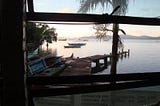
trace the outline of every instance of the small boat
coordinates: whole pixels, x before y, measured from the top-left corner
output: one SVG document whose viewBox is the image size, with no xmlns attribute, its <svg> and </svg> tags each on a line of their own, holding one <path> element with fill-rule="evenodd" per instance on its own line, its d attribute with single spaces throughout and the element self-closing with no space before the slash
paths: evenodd
<svg viewBox="0 0 160 106">
<path fill-rule="evenodd" d="M 65 48 L 81 48 L 81 45 L 67 45 L 65 46 L 63 47 Z"/>
<path fill-rule="evenodd" d="M 39 48 L 35 49 L 33 52 L 29 53 L 28 52 L 27 58 L 30 59 L 37 55 L 38 55 Z"/>
<path fill-rule="evenodd" d="M 68 45 L 73 45 L 76 46 L 74 45 L 79 46 L 83 46 L 87 44 L 85 43 L 68 43 Z"/>
<path fill-rule="evenodd" d="M 67 41 L 67 39 L 65 38 L 60 38 L 62 39 L 58 39 L 58 41 Z"/>
</svg>

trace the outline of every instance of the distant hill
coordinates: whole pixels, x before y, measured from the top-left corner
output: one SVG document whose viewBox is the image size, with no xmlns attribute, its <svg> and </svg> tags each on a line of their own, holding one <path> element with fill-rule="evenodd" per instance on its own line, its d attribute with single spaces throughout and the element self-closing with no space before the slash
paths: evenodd
<svg viewBox="0 0 160 106">
<path fill-rule="evenodd" d="M 143 35 L 144 36 L 139 36 L 127 35 L 121 35 L 119 36 L 123 39 L 160 39 L 160 37 L 154 37 Z"/>
<path fill-rule="evenodd" d="M 80 39 L 96 39 L 96 36 L 86 36 L 84 37 L 80 37 Z"/>
<path fill-rule="evenodd" d="M 144 36 L 140 36 L 126 35 L 121 35 L 119 36 L 123 39 L 160 39 L 160 35 L 159 37 L 154 37 L 143 35 Z M 80 39 L 97 39 L 96 36 L 87 36 L 85 37 L 80 37 Z M 112 36 L 109 36 L 109 38 L 112 38 Z"/>
</svg>

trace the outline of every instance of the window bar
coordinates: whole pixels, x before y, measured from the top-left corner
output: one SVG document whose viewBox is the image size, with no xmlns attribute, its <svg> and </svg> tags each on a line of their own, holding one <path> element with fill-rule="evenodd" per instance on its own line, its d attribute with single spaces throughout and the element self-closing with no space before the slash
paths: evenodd
<svg viewBox="0 0 160 106">
<path fill-rule="evenodd" d="M 158 18 L 152 18 L 136 17 L 124 16 L 108 15 L 98 14 L 100 15 L 96 14 L 83 14 L 67 13 L 42 13 L 38 12 L 30 13 L 32 12 L 28 12 L 27 11 L 26 16 L 27 21 L 38 22 L 50 22 L 55 21 L 60 23 L 69 22 L 93 22 L 93 24 L 103 24 L 114 23 L 125 24 L 142 25 L 155 25 L 159 26 L 160 24 L 160 19 Z"/>
<path fill-rule="evenodd" d="M 34 7 L 33 0 L 27 0 L 28 6 L 28 11 L 32 13 L 34 12 Z"/>
</svg>

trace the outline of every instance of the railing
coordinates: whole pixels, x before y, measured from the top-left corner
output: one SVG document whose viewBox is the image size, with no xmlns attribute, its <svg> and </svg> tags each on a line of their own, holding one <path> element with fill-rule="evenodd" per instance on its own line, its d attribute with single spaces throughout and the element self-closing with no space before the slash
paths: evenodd
<svg viewBox="0 0 160 106">
<path fill-rule="evenodd" d="M 31 88 L 29 88 L 31 93 L 33 97 L 52 96 L 58 95 L 75 94 L 79 93 L 98 92 L 113 90 L 116 90 L 132 88 L 141 87 L 158 85 L 160 84 L 160 80 L 159 75 L 160 77 L 160 72 L 155 72 L 157 73 L 138 73 L 126 74 L 108 75 L 100 75 L 74 76 L 70 76 L 52 77 L 28 77 L 27 82 L 27 83 Z M 33 90 L 33 86 L 30 85 L 38 86 L 37 85 L 42 87 L 34 89 Z M 45 85 L 50 85 L 50 87 L 45 87 Z"/>
</svg>

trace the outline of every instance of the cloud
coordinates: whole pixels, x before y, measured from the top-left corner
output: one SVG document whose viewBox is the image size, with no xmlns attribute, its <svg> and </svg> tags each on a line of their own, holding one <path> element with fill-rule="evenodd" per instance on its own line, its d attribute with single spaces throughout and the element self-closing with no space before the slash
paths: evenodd
<svg viewBox="0 0 160 106">
<path fill-rule="evenodd" d="M 57 12 L 64 13 L 72 13 L 74 12 L 70 9 L 68 8 L 64 8 L 60 10 Z"/>
</svg>

